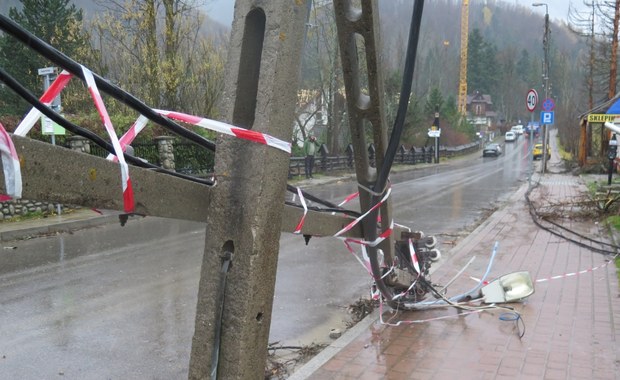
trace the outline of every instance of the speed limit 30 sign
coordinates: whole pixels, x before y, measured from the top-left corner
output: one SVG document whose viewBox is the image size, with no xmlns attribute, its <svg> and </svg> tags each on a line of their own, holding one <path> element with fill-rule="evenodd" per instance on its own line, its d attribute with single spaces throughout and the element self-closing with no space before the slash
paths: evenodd
<svg viewBox="0 0 620 380">
<path fill-rule="evenodd" d="M 526 99 L 526 106 L 529 112 L 534 112 L 538 102 L 538 94 L 536 90 L 534 89 L 530 89 L 527 94 Z"/>
</svg>

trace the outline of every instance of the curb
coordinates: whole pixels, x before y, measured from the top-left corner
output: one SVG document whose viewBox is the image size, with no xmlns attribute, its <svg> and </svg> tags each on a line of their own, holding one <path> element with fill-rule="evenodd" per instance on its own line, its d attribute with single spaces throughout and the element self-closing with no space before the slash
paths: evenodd
<svg viewBox="0 0 620 380">
<path fill-rule="evenodd" d="M 379 312 L 376 308 L 372 313 L 368 315 L 353 327 L 345 332 L 341 337 L 337 339 L 297 370 L 293 372 L 291 376 L 286 379 L 290 380 L 301 380 L 306 379 L 312 375 L 317 370 L 354 340 L 371 325 L 377 321 L 379 316 Z"/>
<path fill-rule="evenodd" d="M 0 231 L 0 242 L 3 242 L 17 240 L 23 240 L 34 236 L 43 235 L 47 235 L 70 232 L 76 230 L 103 225 L 116 221 L 118 221 L 118 214 L 114 213 L 113 214 L 101 215 L 96 215 L 87 219 L 77 220 L 68 220 L 40 226 L 33 226 L 4 231 Z"/>
</svg>

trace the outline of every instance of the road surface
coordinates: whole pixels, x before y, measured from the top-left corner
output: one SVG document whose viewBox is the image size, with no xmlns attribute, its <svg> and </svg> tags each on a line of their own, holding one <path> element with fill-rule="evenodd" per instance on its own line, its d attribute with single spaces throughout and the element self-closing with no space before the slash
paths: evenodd
<svg viewBox="0 0 620 380">
<path fill-rule="evenodd" d="M 57 236 L 10 242 L 0 253 L 0 378 L 47 379 L 62 376 L 67 379 L 102 378 L 142 379 L 147 378 L 175 379 L 186 378 L 192 338 L 200 262 L 205 238 L 203 226 L 198 223 L 152 218 L 131 221 L 125 228 L 114 224 Z M 452 241 L 465 235 L 525 179 L 528 167 L 527 142 L 521 141 L 506 147 L 504 155 L 498 158 L 483 158 L 478 155 L 429 168 L 397 173 L 392 176 L 395 221 L 415 229 L 438 235 L 444 253 L 450 250 Z M 282 234 L 270 341 L 286 344 L 302 344 L 328 342 L 329 329 L 343 326 L 348 319 L 347 306 L 368 293 L 370 278 L 339 240 L 332 238 L 313 238 L 307 246 L 299 235 Z M 355 183 L 344 182 L 313 188 L 309 192 L 338 202 L 355 190 Z"/>
</svg>

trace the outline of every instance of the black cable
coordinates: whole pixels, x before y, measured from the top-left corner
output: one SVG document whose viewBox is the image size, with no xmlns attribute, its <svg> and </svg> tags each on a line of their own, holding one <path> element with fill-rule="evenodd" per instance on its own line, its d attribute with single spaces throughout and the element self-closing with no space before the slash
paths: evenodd
<svg viewBox="0 0 620 380">
<path fill-rule="evenodd" d="M 312 201 L 326 206 L 332 208 L 343 210 L 345 210 L 335 204 L 325 200 L 319 198 L 311 194 L 310 194 L 303 190 L 301 190 L 301 191 L 305 198 Z M 298 188 L 292 185 L 288 184 L 287 185 L 287 190 L 292 193 L 297 194 L 297 190 Z"/>
<path fill-rule="evenodd" d="M 577 236 L 581 238 L 602 246 L 607 246 L 613 249 L 620 250 L 620 246 L 597 240 L 576 232 L 556 222 L 551 220 L 547 217 L 543 216 L 539 216 L 540 219 L 557 227 Z"/>
<path fill-rule="evenodd" d="M 311 207 L 307 207 L 308 210 L 319 212 L 329 212 L 340 213 L 348 215 L 355 217 L 360 217 L 361 213 L 351 210 L 340 208 L 327 208 Z M 293 207 L 304 208 L 301 205 L 290 201 L 285 201 L 285 205 L 286 204 Z"/>
<path fill-rule="evenodd" d="M 416 0 L 414 5 L 410 24 L 410 28 L 404 72 L 398 109 L 394 125 L 381 168 L 378 173 L 373 189 L 375 192 L 382 193 L 387 185 L 390 169 L 397 151 L 404 126 L 405 119 L 410 96 L 416 57 L 424 0 Z M 381 269 L 376 249 L 367 250 L 370 261 L 370 265 L 373 277 L 377 278 L 376 283 L 377 287 L 384 296 L 389 302 L 394 303 L 389 296 L 391 293 L 384 281 L 380 280 Z M 364 231 L 366 240 L 373 241 L 377 238 L 378 221 L 377 220 L 378 210 L 374 210 L 367 217 L 369 221 L 366 223 L 374 225 L 368 228 Z M 372 195 L 370 202 L 370 210 L 380 202 L 382 196 Z"/>
<path fill-rule="evenodd" d="M 0 67 L 0 80 L 4 83 L 21 97 L 53 121 L 74 134 L 84 137 L 92 141 L 110 153 L 116 154 L 112 145 L 96 134 L 88 130 L 74 124 L 58 114 L 41 102 L 23 86 L 7 73 L 4 69 Z M 171 175 L 188 180 L 208 185 L 213 185 L 213 181 L 206 180 L 183 174 L 167 170 L 132 156 L 125 153 L 124 157 L 127 161 L 136 166 L 151 169 L 155 171 Z"/>
<path fill-rule="evenodd" d="M 545 226 L 540 222 L 540 218 L 529 196 L 534 188 L 538 186 L 538 184 L 532 187 L 526 192 L 525 197 L 528 207 L 530 215 L 534 223 L 540 228 L 554 235 L 572 243 L 580 247 L 585 248 L 594 252 L 603 254 L 608 255 L 615 255 L 619 253 L 611 251 L 605 249 L 597 248 L 566 236 L 559 232 Z M 574 232 L 566 228 L 564 229 L 570 232 L 574 234 Z M 592 241 L 594 242 L 603 245 L 597 241 Z M 576 232 L 575 235 L 579 235 Z"/>
<path fill-rule="evenodd" d="M 404 71 L 398 108 L 391 135 L 384 159 L 375 184 L 374 189 L 377 193 L 384 190 L 393 162 L 399 146 L 400 140 L 404 127 L 411 91 L 414 71 L 423 10 L 424 0 L 416 0 L 412 15 Z"/>
<path fill-rule="evenodd" d="M 152 121 L 205 148 L 215 151 L 215 143 L 189 130 L 162 116 L 132 95 L 93 73 L 94 78 L 97 85 L 101 90 L 135 110 Z M 0 14 L 0 28 L 55 64 L 63 68 L 75 76 L 83 80 L 84 78 L 81 65 L 54 48 L 28 31 L 12 20 L 4 15 Z"/>
</svg>

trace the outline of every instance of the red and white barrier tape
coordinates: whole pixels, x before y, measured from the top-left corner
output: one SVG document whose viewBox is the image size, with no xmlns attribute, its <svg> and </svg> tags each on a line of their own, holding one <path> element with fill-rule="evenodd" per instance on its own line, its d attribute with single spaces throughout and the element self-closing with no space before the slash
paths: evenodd
<svg viewBox="0 0 620 380">
<path fill-rule="evenodd" d="M 356 243 L 365 246 L 375 247 L 378 245 L 390 236 L 393 232 L 394 225 L 393 220 L 389 228 L 384 231 L 373 241 L 359 240 L 360 239 L 348 238 L 346 239 L 347 241 Z"/>
<path fill-rule="evenodd" d="M 419 265 L 417 255 L 413 246 L 413 244 L 412 239 L 408 238 L 408 244 L 410 251 L 411 260 L 414 267 L 419 276 L 421 272 Z"/>
<path fill-rule="evenodd" d="M 129 213 L 134 211 L 134 198 L 131 180 L 129 176 L 128 167 L 123 155 L 123 151 L 108 114 L 98 89 L 91 71 L 82 65 L 82 69 L 87 85 L 88 89 L 92 96 L 96 107 L 100 115 L 113 146 L 121 168 L 122 184 L 124 207 L 124 211 Z"/>
<path fill-rule="evenodd" d="M 374 280 L 378 279 L 373 276 L 369 257 L 367 253 L 366 249 L 364 245 L 361 246 L 362 256 L 361 258 L 355 251 L 350 244 L 349 239 L 342 239 L 343 242 L 348 251 L 352 254 L 359 263 L 366 269 L 368 273 Z M 380 248 L 377 251 L 379 266 L 386 269 L 383 252 Z M 394 269 L 394 267 L 390 267 L 389 270 L 380 277 L 382 279 L 389 275 Z"/>
<path fill-rule="evenodd" d="M 354 220 L 342 229 L 335 234 L 334 237 L 337 237 L 350 230 L 356 225 L 371 212 L 375 210 L 383 204 L 391 194 L 391 188 L 388 188 L 388 189 L 381 201 L 379 202 L 370 209 L 365 213 L 359 217 Z"/>
<path fill-rule="evenodd" d="M 1 123 L 0 124 L 0 154 L 2 162 L 5 184 L 6 195 L 0 195 L 0 201 L 5 201 L 14 198 L 16 199 L 21 198 L 22 190 L 22 180 L 19 159 L 14 146 L 13 142 Z"/>
<path fill-rule="evenodd" d="M 148 122 L 148 118 L 142 115 L 141 114 L 138 118 L 125 134 L 119 139 L 119 141 L 122 151 L 125 152 L 128 144 L 129 146 L 137 136 L 139 132 L 143 130 Z M 106 158 L 107 160 L 118 161 L 118 158 L 114 154 L 110 153 Z"/>
<path fill-rule="evenodd" d="M 348 250 L 356 259 L 367 271 L 372 277 L 372 270 L 371 268 L 369 259 L 367 255 L 363 246 L 362 247 L 362 255 L 364 258 L 363 260 L 359 257 L 353 248 L 352 248 L 347 239 L 344 239 L 343 242 L 345 246 Z"/>
<path fill-rule="evenodd" d="M 339 204 L 338 205 L 339 207 L 344 205 L 345 204 L 358 197 L 359 195 L 359 191 L 348 196 Z"/>
<path fill-rule="evenodd" d="M 610 263 L 615 261 L 612 259 L 598 266 L 576 272 L 561 274 L 563 275 L 557 275 L 546 278 L 538 279 L 533 282 L 537 283 L 546 282 L 548 281 L 571 277 L 583 274 L 590 273 L 602 268 L 606 267 Z"/>
<path fill-rule="evenodd" d="M 63 70 L 44 93 L 40 99 L 41 102 L 49 106 L 56 97 L 65 87 L 72 77 L 72 74 L 68 73 L 67 71 Z M 33 107 L 26 116 L 19 124 L 13 134 L 24 137 L 26 135 L 40 118 L 42 114 L 39 110 Z"/>
<path fill-rule="evenodd" d="M 304 210 L 303 216 L 301 218 L 293 233 L 296 234 L 300 234 L 307 215 L 308 210 L 302 190 L 298 187 L 297 192 Z"/>
<path fill-rule="evenodd" d="M 583 270 L 575 272 L 567 273 L 539 279 L 534 280 L 535 283 L 539 283 L 546 282 L 553 280 L 561 279 L 575 276 L 593 272 L 599 269 L 606 267 L 609 263 L 613 262 L 617 255 L 613 257 L 613 258 L 601 265 Z M 479 282 L 482 281 L 476 277 L 470 276 L 470 279 Z M 489 283 L 487 280 L 482 283 L 485 285 Z"/>
<path fill-rule="evenodd" d="M 229 124 L 178 112 L 154 109 L 154 111 L 166 117 L 195 125 L 200 127 L 236 137 L 242 139 L 251 141 L 270 146 L 291 154 L 291 143 L 283 141 L 267 134 L 238 127 L 233 126 Z"/>
</svg>

